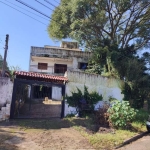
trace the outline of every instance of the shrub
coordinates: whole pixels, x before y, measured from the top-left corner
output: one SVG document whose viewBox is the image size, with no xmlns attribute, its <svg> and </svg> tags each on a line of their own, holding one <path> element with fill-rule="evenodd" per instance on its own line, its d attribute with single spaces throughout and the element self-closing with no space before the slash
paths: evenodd
<svg viewBox="0 0 150 150">
<path fill-rule="evenodd" d="M 68 114 L 67 113 L 66 118 L 71 118 L 76 116 L 73 114 Z"/>
<path fill-rule="evenodd" d="M 81 109 L 81 105 L 84 103 L 87 107 L 88 106 L 90 110 L 94 110 L 94 104 L 98 103 L 97 102 L 102 100 L 103 99 L 102 95 L 100 95 L 95 91 L 94 91 L 90 93 L 89 92 L 87 87 L 85 85 L 84 87 L 84 91 L 83 94 L 79 88 L 77 88 L 77 92 L 72 92 L 72 95 L 70 96 L 66 95 L 66 97 L 65 97 L 69 106 L 74 107 L 76 107 L 77 112 L 82 111 Z"/>
<path fill-rule="evenodd" d="M 147 120 L 149 115 L 148 111 L 144 110 L 145 109 L 142 109 L 138 110 L 138 112 L 135 117 L 134 120 L 136 122 L 140 123 L 145 124 L 145 123 Z"/>
<path fill-rule="evenodd" d="M 127 101 L 120 101 L 116 100 L 112 102 L 111 103 L 112 106 L 108 109 L 109 119 L 108 118 L 110 125 L 111 126 L 117 128 L 125 128 L 129 126 L 135 117 L 137 112 L 134 108 L 131 108 L 129 102 Z"/>
<path fill-rule="evenodd" d="M 105 127 L 109 126 L 108 117 L 109 117 L 107 112 L 109 107 L 109 104 L 105 103 L 104 102 L 103 106 L 98 109 L 95 113 L 95 120 L 96 124 L 100 125 L 101 126 L 105 126 Z"/>
</svg>

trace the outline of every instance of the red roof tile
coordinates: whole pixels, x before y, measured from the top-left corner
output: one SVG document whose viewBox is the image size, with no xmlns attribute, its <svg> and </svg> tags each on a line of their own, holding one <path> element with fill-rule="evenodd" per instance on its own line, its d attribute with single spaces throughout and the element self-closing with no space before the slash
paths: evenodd
<svg viewBox="0 0 150 150">
<path fill-rule="evenodd" d="M 38 78 L 42 79 L 46 79 L 47 81 L 47 79 L 51 81 L 51 80 L 58 81 L 67 81 L 69 80 L 65 77 L 61 76 L 55 76 L 47 74 L 44 74 L 32 72 L 19 71 L 15 71 L 14 74 L 15 75 L 17 75 L 17 77 L 22 78 L 26 78 L 27 79 L 31 77 L 35 79 Z"/>
</svg>

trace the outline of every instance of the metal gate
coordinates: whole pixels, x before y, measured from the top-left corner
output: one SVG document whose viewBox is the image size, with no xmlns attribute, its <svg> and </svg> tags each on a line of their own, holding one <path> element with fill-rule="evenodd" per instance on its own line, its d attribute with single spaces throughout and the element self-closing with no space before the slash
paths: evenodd
<svg viewBox="0 0 150 150">
<path fill-rule="evenodd" d="M 59 84 L 51 83 L 40 81 L 33 81 L 29 80 L 15 79 L 14 82 L 13 92 L 11 108 L 11 112 L 10 117 L 13 118 L 45 118 L 60 117 L 64 117 L 64 100 L 56 100 L 52 99 L 52 86 L 59 87 L 62 89 L 62 97 L 64 96 L 65 90 L 64 92 L 65 87 L 63 84 Z"/>
</svg>

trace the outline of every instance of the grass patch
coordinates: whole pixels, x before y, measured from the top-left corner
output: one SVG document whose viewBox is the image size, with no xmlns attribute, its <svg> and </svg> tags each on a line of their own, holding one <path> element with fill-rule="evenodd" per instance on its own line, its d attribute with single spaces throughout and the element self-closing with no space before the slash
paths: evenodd
<svg viewBox="0 0 150 150">
<path fill-rule="evenodd" d="M 102 134 L 100 133 L 90 134 L 84 131 L 82 127 L 77 126 L 73 127 L 80 132 L 82 136 L 84 136 L 90 143 L 94 148 L 99 149 L 104 149 L 111 150 L 115 147 L 121 144 L 126 140 L 136 135 L 138 133 L 129 131 L 123 130 L 117 130 L 113 133 L 106 133 Z"/>
<path fill-rule="evenodd" d="M 148 112 L 144 110 L 139 110 L 133 122 L 132 123 L 132 127 L 128 130 L 113 130 L 112 132 L 108 133 L 103 133 L 99 131 L 99 126 L 95 125 L 95 123 L 93 120 L 94 116 L 87 116 L 84 118 L 80 118 L 72 117 L 68 116 L 68 118 L 61 119 L 41 120 L 35 119 L 37 120 L 32 119 L 26 120 L 13 120 L 9 122 L 9 124 L 17 127 L 11 129 L 11 132 L 14 132 L 19 129 L 24 130 L 27 132 L 34 132 L 53 129 L 69 128 L 72 127 L 78 131 L 79 131 L 82 136 L 84 136 L 95 149 L 104 149 L 111 150 L 115 147 L 120 145 L 121 144 L 126 140 L 127 140 L 140 133 L 146 131 L 146 128 L 145 123 L 148 117 Z M 2 131 L 0 138 L 0 142 L 2 142 L 1 140 L 11 138 L 12 136 L 6 133 L 2 133 L 4 132 Z M 5 126 L 6 122 L 1 122 L 0 124 L 1 126 Z"/>
<path fill-rule="evenodd" d="M 92 118 L 79 118 L 81 119 L 73 118 L 66 118 L 72 125 L 75 129 L 79 131 L 90 143 L 94 148 L 99 149 L 106 149 L 110 150 L 117 146 L 118 146 L 124 142 L 125 141 L 141 133 L 146 131 L 146 121 L 148 118 L 149 113 L 146 111 L 142 109 L 140 110 L 139 110 L 132 124 L 131 128 L 128 129 L 130 130 L 121 130 L 119 129 L 114 132 L 110 133 L 104 133 L 96 132 L 93 134 L 90 133 L 85 130 L 86 129 L 92 130 L 93 124 Z"/>
</svg>

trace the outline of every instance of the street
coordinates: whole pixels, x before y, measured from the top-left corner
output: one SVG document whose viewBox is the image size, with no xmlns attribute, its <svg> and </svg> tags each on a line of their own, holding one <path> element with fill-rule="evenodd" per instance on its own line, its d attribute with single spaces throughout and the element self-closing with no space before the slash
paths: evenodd
<svg viewBox="0 0 150 150">
<path fill-rule="evenodd" d="M 123 147 L 118 149 L 119 150 L 150 150 L 150 134 L 148 134 L 148 135 L 141 138 L 134 142 L 127 145 Z"/>
</svg>

